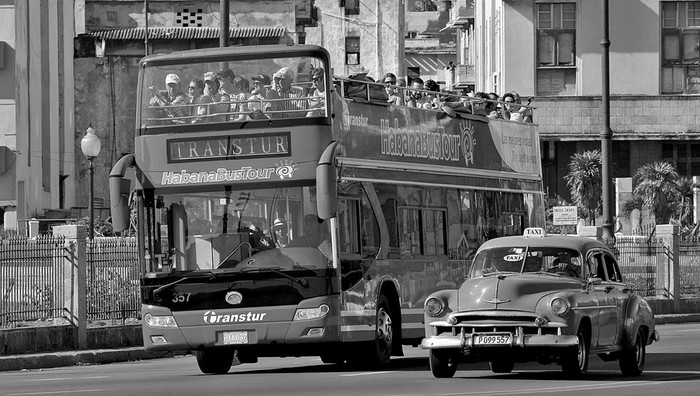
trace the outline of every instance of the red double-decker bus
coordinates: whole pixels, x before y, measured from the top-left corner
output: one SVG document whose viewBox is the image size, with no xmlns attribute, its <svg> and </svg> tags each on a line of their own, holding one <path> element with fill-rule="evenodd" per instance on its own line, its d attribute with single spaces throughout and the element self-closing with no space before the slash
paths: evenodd
<svg viewBox="0 0 700 396">
<path fill-rule="evenodd" d="M 438 111 L 390 105 L 378 99 L 344 97 L 345 88 L 357 84 L 331 76 L 327 51 L 315 45 L 216 48 L 150 56 L 140 62 L 135 152 L 122 158 L 113 168 L 110 178 L 113 224 L 118 231 L 136 223 L 141 272 L 143 338 L 146 351 L 193 350 L 203 373 L 227 373 L 235 359 L 248 364 L 263 356 L 319 356 L 326 363 L 386 364 L 392 355 L 402 355 L 402 345 L 418 345 L 423 335 L 422 315 L 424 297 L 436 290 L 461 284 L 470 264 L 470 254 L 484 241 L 492 237 L 521 234 L 525 227 L 544 225 L 544 210 L 537 125 L 464 114 L 453 118 Z M 221 96 L 213 78 L 227 90 L 234 74 L 257 82 L 253 94 L 231 91 Z M 205 80 L 206 94 L 193 100 L 183 94 L 183 87 L 201 85 L 197 80 Z M 133 167 L 135 178 L 125 177 Z"/>
</svg>

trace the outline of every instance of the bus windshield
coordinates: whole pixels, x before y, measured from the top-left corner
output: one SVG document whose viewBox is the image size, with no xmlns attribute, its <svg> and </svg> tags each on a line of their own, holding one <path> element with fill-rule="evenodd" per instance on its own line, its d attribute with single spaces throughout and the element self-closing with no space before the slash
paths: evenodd
<svg viewBox="0 0 700 396">
<path fill-rule="evenodd" d="M 145 243 L 157 250 L 153 261 L 147 264 L 147 272 L 193 271 L 199 270 L 216 271 L 248 271 L 258 269 L 286 270 L 291 269 L 325 269 L 331 265 L 332 250 L 328 224 L 316 216 L 311 187 L 298 187 L 233 191 L 223 187 L 217 191 L 157 195 L 153 206 L 147 209 L 156 212 L 148 218 L 157 219 L 149 227 L 153 240 Z"/>
<path fill-rule="evenodd" d="M 140 128 L 164 126 L 188 126 L 193 124 L 210 123 L 244 122 L 257 120 L 286 119 L 309 117 L 325 117 L 328 113 L 327 84 L 323 61 L 319 58 L 309 57 L 287 57 L 203 62 L 196 58 L 183 58 L 187 63 L 152 64 L 146 61 L 142 74 L 141 91 Z"/>
</svg>

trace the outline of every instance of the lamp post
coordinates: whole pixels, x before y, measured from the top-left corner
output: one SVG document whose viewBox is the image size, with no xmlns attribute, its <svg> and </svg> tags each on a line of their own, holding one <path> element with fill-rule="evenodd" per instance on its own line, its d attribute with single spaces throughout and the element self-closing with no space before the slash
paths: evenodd
<svg viewBox="0 0 700 396">
<path fill-rule="evenodd" d="M 101 149 L 101 140 L 95 133 L 94 129 L 90 125 L 86 131 L 85 135 L 81 140 L 81 149 L 83 153 L 89 161 L 89 238 L 91 242 L 94 237 L 94 167 L 93 160 L 99 153 Z"/>
</svg>

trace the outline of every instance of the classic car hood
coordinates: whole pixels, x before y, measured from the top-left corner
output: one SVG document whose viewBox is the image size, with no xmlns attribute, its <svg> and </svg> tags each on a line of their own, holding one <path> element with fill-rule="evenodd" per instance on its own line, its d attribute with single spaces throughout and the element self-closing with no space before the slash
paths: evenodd
<svg viewBox="0 0 700 396">
<path fill-rule="evenodd" d="M 468 279 L 461 286 L 459 292 L 459 311 L 476 310 L 510 310 L 535 311 L 538 301 L 543 297 L 553 292 L 574 289 L 581 290 L 583 281 L 565 277 L 557 277 L 545 274 L 500 274 Z"/>
</svg>

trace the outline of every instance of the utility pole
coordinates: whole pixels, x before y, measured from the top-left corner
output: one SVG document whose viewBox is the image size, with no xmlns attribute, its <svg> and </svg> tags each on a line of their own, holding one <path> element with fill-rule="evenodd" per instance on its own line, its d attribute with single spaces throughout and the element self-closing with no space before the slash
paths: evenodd
<svg viewBox="0 0 700 396">
<path fill-rule="evenodd" d="M 229 47 L 229 25 L 230 21 L 229 8 L 229 0 L 220 0 L 220 47 Z"/>
<path fill-rule="evenodd" d="M 609 38 L 609 0 L 602 0 L 602 22 L 603 36 L 601 41 L 602 53 L 601 57 L 602 63 L 602 109 L 603 113 L 602 117 L 604 124 L 601 134 L 601 158 L 602 166 L 601 173 L 603 208 L 603 216 L 602 223 L 603 233 L 602 237 L 605 239 L 610 239 L 614 237 L 613 222 L 613 187 L 611 170 L 612 168 L 612 131 L 610 127 L 610 94 L 609 71 L 609 48 L 611 44 Z"/>
<path fill-rule="evenodd" d="M 144 38 L 145 52 L 145 56 L 148 56 L 148 36 L 149 36 L 148 32 L 149 26 L 148 22 L 149 16 L 149 11 L 148 0 L 144 0 L 144 5 L 145 27 L 145 34 Z"/>
</svg>

